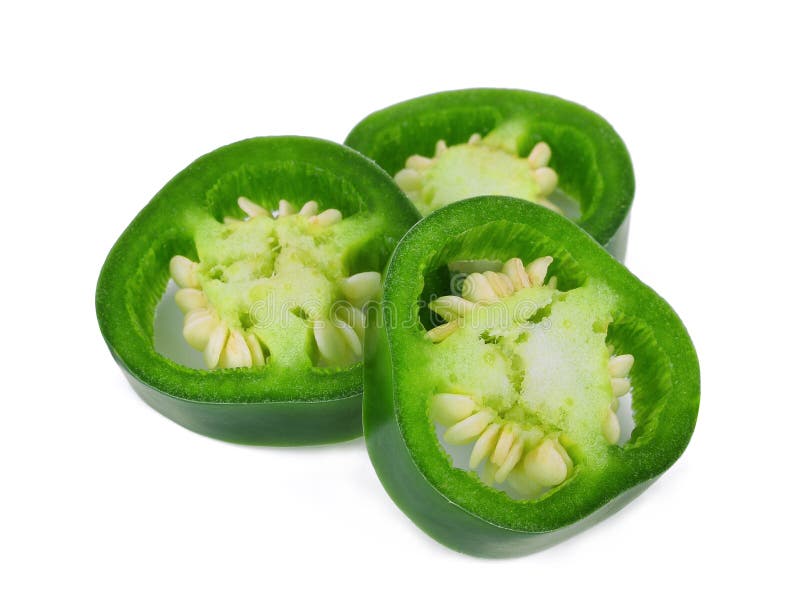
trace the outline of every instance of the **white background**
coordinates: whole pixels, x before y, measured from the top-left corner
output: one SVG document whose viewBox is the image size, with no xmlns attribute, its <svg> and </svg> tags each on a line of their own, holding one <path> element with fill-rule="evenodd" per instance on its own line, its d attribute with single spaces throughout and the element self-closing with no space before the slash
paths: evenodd
<svg viewBox="0 0 800 600">
<path fill-rule="evenodd" d="M 394 3 L 152 3 L 26 2 L 0 9 L 0 150 L 2 209 L 2 412 L 0 418 L 0 598 L 67 598 L 500 597 L 653 598 L 719 594 L 797 597 L 798 478 L 798 200 L 798 20 L 788 3 L 609 3 L 464 2 L 445 7 L 431 1 Z M 549 551 L 516 560 L 484 561 L 456 554 L 431 541 L 396 509 L 374 475 L 361 440 L 333 447 L 294 449 L 240 447 L 194 435 L 157 414 L 133 394 L 104 346 L 94 317 L 94 284 L 105 255 L 125 226 L 169 178 L 196 157 L 228 142 L 255 135 L 306 134 L 341 141 L 356 122 L 373 110 L 423 93 L 473 86 L 516 87 L 543 91 L 581 102 L 605 116 L 628 142 L 638 182 L 627 265 L 671 302 L 693 335 L 702 364 L 703 392 L 697 431 L 685 455 L 648 492 L 618 515 Z"/>
</svg>

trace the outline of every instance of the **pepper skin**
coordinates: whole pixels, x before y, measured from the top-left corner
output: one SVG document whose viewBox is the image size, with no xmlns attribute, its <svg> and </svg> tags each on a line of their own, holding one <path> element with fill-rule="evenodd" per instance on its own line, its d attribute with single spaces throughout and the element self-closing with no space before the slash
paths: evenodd
<svg viewBox="0 0 800 600">
<path fill-rule="evenodd" d="M 325 368 L 311 364 L 294 367 L 268 357 L 265 365 L 250 368 L 194 369 L 177 364 L 154 349 L 154 313 L 170 278 L 170 258 L 179 254 L 198 261 L 197 232 L 204 227 L 215 231 L 244 226 L 236 198 L 248 195 L 245 208 L 252 211 L 257 201 L 264 216 L 278 210 L 280 199 L 287 198 L 298 204 L 314 198 L 322 209 L 337 208 L 326 215 L 361 215 L 371 223 L 365 242 L 341 259 L 356 271 L 381 271 L 396 242 L 420 216 L 388 177 L 377 166 L 349 148 L 323 140 L 295 137 L 252 138 L 220 148 L 198 159 L 171 180 L 136 217 L 111 249 L 100 274 L 96 291 L 96 310 L 101 332 L 111 352 L 135 391 L 153 408 L 192 431 L 238 443 L 282 445 L 326 443 L 353 438 L 361 435 L 362 363 L 339 368 Z M 313 338 L 310 334 L 297 342 L 311 347 Z"/>
<path fill-rule="evenodd" d="M 495 196 L 469 199 L 438 210 L 412 228 L 396 248 L 386 270 L 380 317 L 367 333 L 363 424 L 370 458 L 388 494 L 419 527 L 441 543 L 460 552 L 485 557 L 507 557 L 527 554 L 552 546 L 613 514 L 641 493 L 678 459 L 690 441 L 699 409 L 699 364 L 687 331 L 667 303 L 634 276 L 575 224 L 547 209 L 522 200 Z M 471 358 L 459 356 L 459 348 L 438 355 L 429 332 L 433 326 L 431 314 L 422 309 L 432 296 L 440 298 L 451 290 L 447 264 L 472 259 L 503 261 L 516 256 L 528 262 L 545 255 L 553 258 L 552 273 L 558 276 L 558 294 L 569 299 L 568 289 L 602 288 L 613 301 L 613 319 L 597 325 L 589 335 L 607 330 L 607 342 L 637 357 L 631 373 L 635 427 L 628 442 L 603 443 L 599 422 L 589 434 L 599 441 L 598 449 L 583 451 L 579 444 L 566 447 L 575 465 L 568 479 L 537 496 L 523 500 L 483 483 L 473 471 L 455 467 L 434 426 L 429 398 L 438 391 L 466 393 L 458 380 L 432 369 L 434 358 L 454 371 L 491 375 L 491 366 L 462 365 Z M 576 324 L 556 320 L 554 307 L 552 329 L 537 330 L 541 325 L 527 323 L 531 336 Z M 548 366 L 533 363 L 527 372 L 547 372 Z M 524 390 L 526 382 L 517 380 L 516 385 Z M 485 348 L 498 341 L 487 338 Z"/>
<path fill-rule="evenodd" d="M 348 135 L 345 144 L 372 158 L 392 176 L 399 175 L 409 157 L 431 157 L 439 139 L 448 145 L 467 144 L 473 137 L 490 136 L 505 127 L 513 130 L 502 135 L 502 145 L 520 157 L 526 157 L 539 142 L 545 142 L 553 152 L 548 162 L 558 176 L 558 189 L 579 202 L 580 212 L 576 222 L 618 259 L 624 260 L 629 222 L 628 217 L 634 194 L 634 176 L 631 161 L 624 143 L 608 122 L 583 106 L 552 96 L 527 91 L 502 89 L 467 89 L 437 93 L 409 100 L 378 111 L 366 117 Z M 521 197 L 507 189 L 486 189 L 491 185 L 484 181 L 462 197 L 497 194 Z"/>
</svg>

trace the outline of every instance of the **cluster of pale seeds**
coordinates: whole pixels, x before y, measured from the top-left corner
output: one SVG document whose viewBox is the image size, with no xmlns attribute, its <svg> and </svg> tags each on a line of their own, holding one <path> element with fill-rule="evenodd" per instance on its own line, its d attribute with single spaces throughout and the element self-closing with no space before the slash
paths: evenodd
<svg viewBox="0 0 800 600">
<path fill-rule="evenodd" d="M 446 427 L 443 438 L 446 443 L 456 445 L 474 444 L 469 461 L 469 468 L 476 471 L 486 459 L 481 478 L 487 485 L 509 483 L 520 493 L 527 495 L 558 485 L 565 481 L 573 469 L 572 460 L 555 435 L 547 435 L 535 426 L 525 429 L 513 422 L 499 423 L 497 413 L 489 407 L 480 407 L 472 396 L 464 394 L 439 393 L 432 396 L 431 415 L 434 421 Z"/>
<path fill-rule="evenodd" d="M 474 444 L 469 463 L 470 469 L 475 470 L 486 460 L 482 473 L 482 480 L 489 485 L 507 482 L 521 494 L 530 496 L 564 482 L 573 470 L 573 462 L 555 434 L 547 435 L 536 427 L 524 428 L 513 422 L 502 423 L 495 410 L 480 405 L 474 396 L 460 393 L 438 393 L 433 396 L 431 407 L 431 418 L 437 423 L 445 427 L 443 438 L 446 443 L 454 445 Z M 430 303 L 430 308 L 445 319 L 446 323 L 428 331 L 426 337 L 435 343 L 445 339 L 461 326 L 466 315 L 478 305 L 495 302 L 525 288 L 547 286 L 555 288 L 557 284 L 555 275 L 546 280 L 548 268 L 553 261 L 552 257 L 546 256 L 537 259 L 525 266 L 519 257 L 504 262 L 500 271 L 487 271 L 468 275 L 464 282 L 462 296 L 443 296 Z M 619 407 L 619 399 L 631 390 L 629 375 L 635 359 L 631 354 L 615 355 L 613 347 L 609 346 L 611 356 L 607 365 L 613 397 L 601 424 L 601 432 L 610 445 L 618 443 L 620 436 L 620 424 L 616 412 Z"/>
<path fill-rule="evenodd" d="M 428 331 L 425 336 L 436 344 L 448 337 L 463 324 L 463 318 L 478 305 L 495 302 L 512 295 L 520 289 L 544 286 L 548 269 L 553 260 L 549 255 L 535 260 L 525 267 L 520 258 L 511 258 L 503 264 L 500 271 L 490 271 L 471 273 L 463 280 L 462 296 L 451 295 L 438 297 L 428 305 L 432 310 L 448 321 Z M 547 287 L 557 288 L 557 277 L 553 276 L 546 282 Z"/>
<path fill-rule="evenodd" d="M 180 288 L 175 295 L 176 304 L 185 313 L 183 334 L 189 346 L 203 353 L 206 366 L 210 369 L 248 367 L 264 365 L 269 354 L 268 349 L 264 348 L 255 333 L 243 331 L 224 322 L 209 303 L 198 276 L 199 264 L 179 255 L 172 258 L 169 265 L 172 278 Z M 362 272 L 339 280 L 340 288 L 346 302 L 337 303 L 335 313 L 328 319 L 321 319 L 311 322 L 320 357 L 320 366 L 349 366 L 362 360 L 365 323 L 364 307 L 371 300 L 376 299 L 380 289 L 380 272 Z M 245 197 L 240 197 L 237 203 L 250 219 L 263 218 L 281 218 L 297 214 L 320 226 L 334 225 L 342 220 L 341 211 L 332 208 L 320 212 L 316 201 L 307 202 L 297 211 L 289 201 L 280 199 L 278 209 L 274 214 Z M 243 221 L 226 216 L 224 223 L 234 225 Z"/>
<path fill-rule="evenodd" d="M 343 367 L 355 364 L 363 359 L 364 339 L 366 324 L 365 308 L 368 303 L 376 299 L 380 293 L 381 277 L 379 272 L 361 272 L 340 280 L 340 286 L 346 302 L 338 302 L 335 312 L 329 320 L 320 319 L 312 323 L 315 339 L 321 359 L 320 366 L 333 366 Z"/>
<path fill-rule="evenodd" d="M 419 200 L 425 184 L 424 178 L 425 174 L 448 149 L 447 143 L 443 140 L 438 140 L 435 146 L 434 156 L 429 158 L 424 156 L 415 154 L 406 159 L 405 168 L 400 170 L 394 177 L 396 183 L 406 194 L 414 200 Z M 540 196 L 534 201 L 558 213 L 563 212 L 560 208 L 546 198 L 557 189 L 558 176 L 555 170 L 548 166 L 552 155 L 552 150 L 546 142 L 538 142 L 532 149 L 528 157 L 532 177 L 535 181 L 540 191 Z M 483 137 L 477 133 L 473 133 L 469 139 L 467 145 L 477 145 L 481 143 Z"/>
<path fill-rule="evenodd" d="M 611 444 L 619 443 L 620 436 L 620 423 L 616 413 L 619 408 L 619 399 L 632 390 L 629 375 L 634 363 L 634 356 L 630 354 L 613 354 L 614 348 L 609 345 L 610 355 L 608 366 L 608 370 L 611 381 L 613 399 L 602 422 L 602 432 L 607 441 Z"/>
</svg>

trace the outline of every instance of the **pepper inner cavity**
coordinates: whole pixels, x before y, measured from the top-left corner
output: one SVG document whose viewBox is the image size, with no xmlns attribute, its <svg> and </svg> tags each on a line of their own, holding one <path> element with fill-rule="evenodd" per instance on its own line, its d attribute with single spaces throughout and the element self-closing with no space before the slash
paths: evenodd
<svg viewBox="0 0 800 600">
<path fill-rule="evenodd" d="M 381 275 L 375 271 L 348 273 L 345 257 L 367 239 L 374 225 L 367 216 L 356 215 L 346 218 L 335 207 L 320 211 L 317 201 L 307 201 L 299 208 L 286 200 L 280 200 L 277 210 L 271 211 L 245 197 L 240 197 L 237 204 L 246 215 L 244 219 L 226 217 L 222 223 L 212 219 L 202 222 L 194 235 L 199 262 L 175 255 L 170 262 L 170 274 L 179 287 L 174 299 L 184 314 L 183 335 L 190 346 L 203 353 L 208 369 L 254 367 L 269 363 L 345 368 L 362 360 L 366 305 L 378 295 Z"/>
<path fill-rule="evenodd" d="M 538 142 L 532 149 L 527 157 L 519 157 L 516 152 L 516 128 L 500 126 L 485 137 L 477 133 L 473 134 L 466 143 L 448 146 L 444 139 L 437 142 L 432 156 L 412 155 L 406 160 L 405 167 L 395 175 L 395 181 L 411 200 L 423 216 L 445 205 L 467 198 L 486 194 L 505 195 L 525 199 L 548 207 L 560 213 L 564 212 L 553 200 L 560 199 L 561 203 L 565 203 L 566 195 L 557 191 L 558 175 L 549 165 L 552 154 L 550 146 L 544 141 Z M 572 211 L 577 202 L 566 202 Z"/>
<path fill-rule="evenodd" d="M 616 305 L 615 295 L 603 284 L 589 277 L 582 286 L 564 292 L 557 288 L 557 278 L 548 274 L 554 259 L 546 255 L 525 265 L 519 258 L 512 258 L 490 270 L 469 273 L 463 281 L 461 293 L 437 298 L 428 307 L 446 321 L 424 335 L 431 343 L 426 363 L 435 384 L 429 407 L 431 419 L 439 428 L 441 442 L 454 460 L 461 445 L 470 449 L 466 468 L 479 474 L 483 482 L 519 498 L 532 499 L 567 481 L 579 463 L 598 468 L 607 460 L 609 449 L 620 441 L 619 398 L 632 391 L 629 376 L 634 363 L 633 355 L 615 352 L 605 341 Z M 492 261 L 472 261 L 478 265 L 493 265 Z"/>
</svg>

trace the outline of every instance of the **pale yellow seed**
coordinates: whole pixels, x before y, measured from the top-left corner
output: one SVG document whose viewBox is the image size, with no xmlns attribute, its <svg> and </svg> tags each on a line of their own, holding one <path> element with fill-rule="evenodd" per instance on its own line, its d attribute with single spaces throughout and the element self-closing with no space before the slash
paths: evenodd
<svg viewBox="0 0 800 600">
<path fill-rule="evenodd" d="M 502 484 L 506 479 L 511 471 L 519 462 L 522 456 L 524 448 L 524 441 L 521 439 L 517 439 L 509 451 L 504 461 L 495 474 L 495 479 L 497 482 Z"/>
<path fill-rule="evenodd" d="M 631 388 L 630 380 L 623 378 L 612 377 L 611 380 L 612 392 L 615 397 L 619 397 L 623 396 L 629 392 Z"/>
<path fill-rule="evenodd" d="M 460 325 L 458 321 L 451 321 L 430 329 L 426 332 L 424 337 L 434 343 L 438 343 L 441 342 L 447 338 L 458 329 Z"/>
<path fill-rule="evenodd" d="M 568 471 L 567 465 L 559 452 L 554 446 L 554 442 L 550 439 L 546 439 L 540 444 L 526 455 L 524 461 L 525 472 L 538 484 L 547 487 L 555 486 L 561 483 L 566 479 Z"/>
<path fill-rule="evenodd" d="M 475 303 L 458 296 L 443 296 L 434 300 L 429 304 L 429 308 L 448 321 L 452 321 L 464 316 L 474 309 Z"/>
<path fill-rule="evenodd" d="M 291 203 L 284 199 L 280 199 L 278 207 L 278 216 L 283 217 L 288 216 L 295 213 L 296 211 L 295 207 Z"/>
<path fill-rule="evenodd" d="M 418 171 L 406 168 L 401 170 L 395 175 L 394 179 L 398 187 L 399 187 L 404 191 L 418 191 L 422 186 L 422 179 Z"/>
<path fill-rule="evenodd" d="M 514 293 L 514 285 L 508 276 L 502 273 L 498 273 L 490 271 L 484 272 L 484 275 L 499 298 L 510 296 Z"/>
<path fill-rule="evenodd" d="M 205 348 L 208 343 L 212 333 L 219 323 L 218 318 L 212 312 L 205 308 L 197 308 L 187 314 L 184 322 L 183 335 L 188 344 L 196 350 L 201 351 Z"/>
<path fill-rule="evenodd" d="M 411 169 L 418 171 L 422 171 L 428 168 L 432 165 L 433 161 L 432 159 L 427 157 L 415 154 L 411 156 L 407 159 L 405 164 L 406 168 Z"/>
<path fill-rule="evenodd" d="M 266 362 L 265 356 L 260 342 L 255 334 L 251 332 L 245 338 L 248 347 L 252 356 L 252 360 L 253 366 L 263 366 Z"/>
<path fill-rule="evenodd" d="M 339 335 L 344 341 L 346 346 L 350 352 L 350 356 L 346 363 L 351 364 L 360 361 L 363 357 L 363 348 L 361 340 L 353 328 L 345 322 L 337 319 L 333 319 L 333 324 L 338 330 Z"/>
<path fill-rule="evenodd" d="M 622 355 L 613 356 L 609 359 L 608 368 L 609 373 L 612 377 L 621 378 L 628 377 L 634 363 L 634 357 L 630 354 L 624 354 Z"/>
<path fill-rule="evenodd" d="M 363 340 L 366 326 L 366 317 L 362 311 L 349 304 L 340 304 L 336 309 L 336 313 L 339 319 L 350 325 L 361 340 Z"/>
<path fill-rule="evenodd" d="M 226 343 L 220 355 L 219 364 L 220 368 L 240 368 L 251 367 L 253 363 L 250 349 L 241 332 L 237 330 L 231 330 Z"/>
<path fill-rule="evenodd" d="M 211 334 L 208 342 L 204 350 L 204 359 L 207 367 L 211 369 L 216 368 L 219 362 L 220 356 L 227 340 L 229 329 L 224 323 L 219 323 L 214 329 Z"/>
<path fill-rule="evenodd" d="M 551 289 L 557 289 L 558 285 L 558 280 L 557 276 L 551 276 L 549 280 L 548 279 L 547 287 Z"/>
<path fill-rule="evenodd" d="M 207 306 L 207 299 L 204 293 L 200 290 L 192 288 L 182 288 L 177 291 L 175 295 L 175 301 L 182 312 L 187 313 L 194 309 L 205 307 Z"/>
<path fill-rule="evenodd" d="M 266 209 L 255 203 L 243 196 L 238 198 L 237 202 L 242 211 L 246 213 L 249 217 L 253 218 L 267 215 L 271 215 Z"/>
<path fill-rule="evenodd" d="M 313 331 L 318 350 L 326 366 L 342 366 L 348 362 L 349 350 L 345 341 L 334 324 L 328 321 L 324 321 L 320 320 L 313 323 Z"/>
<path fill-rule="evenodd" d="M 449 427 L 469 417 L 476 410 L 476 404 L 472 397 L 464 394 L 446 393 L 438 393 L 433 396 L 431 404 L 431 418 L 437 423 Z"/>
<path fill-rule="evenodd" d="M 521 438 L 525 441 L 527 447 L 533 447 L 539 443 L 544 437 L 544 433 L 539 429 L 535 427 L 524 431 L 519 434 Z"/>
<path fill-rule="evenodd" d="M 454 445 L 461 445 L 469 443 L 476 440 L 493 419 L 495 415 L 491 409 L 484 409 L 453 425 L 445 431 L 443 437 L 445 442 Z"/>
<path fill-rule="evenodd" d="M 310 217 L 316 215 L 318 212 L 319 207 L 317 202 L 312 200 L 305 203 L 301 208 L 299 212 L 300 216 Z"/>
<path fill-rule="evenodd" d="M 615 411 L 616 412 L 619 408 L 620 403 L 619 402 L 619 398 L 617 397 L 613 397 L 611 402 L 610 405 L 611 410 Z"/>
<path fill-rule="evenodd" d="M 528 160 L 532 168 L 536 169 L 547 166 L 551 158 L 552 154 L 550 146 L 545 142 L 538 142 L 533 148 L 528 156 Z"/>
<path fill-rule="evenodd" d="M 549 167 L 539 167 L 532 172 L 540 191 L 543 196 L 549 195 L 555 191 L 558 181 L 558 177 L 555 171 Z"/>
<path fill-rule="evenodd" d="M 538 258 L 530 263 L 526 268 L 526 272 L 533 287 L 542 287 L 546 279 L 548 270 L 553 261 L 552 256 L 547 256 Z"/>
<path fill-rule="evenodd" d="M 170 261 L 169 267 L 171 276 L 178 286 L 185 288 L 199 288 L 199 281 L 196 273 L 198 265 L 184 256 L 176 255 Z"/>
<path fill-rule="evenodd" d="M 567 476 L 571 473 L 574 465 L 569 455 L 563 445 L 556 440 L 553 441 L 553 446 L 556 450 L 561 456 L 565 463 L 567 467 Z M 563 441 L 564 436 L 562 435 L 559 439 Z"/>
<path fill-rule="evenodd" d="M 189 323 L 196 319 L 205 318 L 206 316 L 214 314 L 213 310 L 208 307 L 199 307 L 189 311 L 184 317 L 184 325 Z"/>
<path fill-rule="evenodd" d="M 539 495 L 543 492 L 543 487 L 530 478 L 525 471 L 524 466 L 522 462 L 518 462 L 516 467 L 512 469 L 507 478 L 508 483 L 519 495 L 527 498 L 531 498 Z"/>
<path fill-rule="evenodd" d="M 602 432 L 606 440 L 611 444 L 615 444 L 619 441 L 620 435 L 620 424 L 617 415 L 612 410 L 608 410 L 602 424 Z"/>
<path fill-rule="evenodd" d="M 503 425 L 503 427 L 493 453 L 490 460 L 499 467 L 504 463 L 512 446 L 517 439 L 517 435 L 514 427 L 510 424 Z"/>
<path fill-rule="evenodd" d="M 359 308 L 369 301 L 377 299 L 380 293 L 381 283 L 381 275 L 376 271 L 358 273 L 341 280 L 340 286 L 343 294 L 350 303 Z"/>
<path fill-rule="evenodd" d="M 342 214 L 339 210 L 331 208 L 326 210 L 315 216 L 309 217 L 309 222 L 315 223 L 322 226 L 329 226 L 342 221 Z"/>
<path fill-rule="evenodd" d="M 469 138 L 467 143 L 470 145 L 475 145 L 481 142 L 482 137 L 479 133 L 474 133 Z"/>
<path fill-rule="evenodd" d="M 471 469 L 476 469 L 481 462 L 491 453 L 495 446 L 501 426 L 496 423 L 491 423 L 484 431 L 475 443 L 471 453 L 469 465 Z"/>
<path fill-rule="evenodd" d="M 485 275 L 481 273 L 472 273 L 466 277 L 463 284 L 462 293 L 463 298 L 472 302 L 489 302 L 496 301 L 498 297 Z"/>
<path fill-rule="evenodd" d="M 435 156 L 438 157 L 442 155 L 447 149 L 447 145 L 445 141 L 443 140 L 438 140 L 435 146 Z"/>
<path fill-rule="evenodd" d="M 518 290 L 531 287 L 531 283 L 524 266 L 522 262 L 519 258 L 510 258 L 503 266 L 502 271 L 511 281 L 515 289 Z"/>
</svg>

